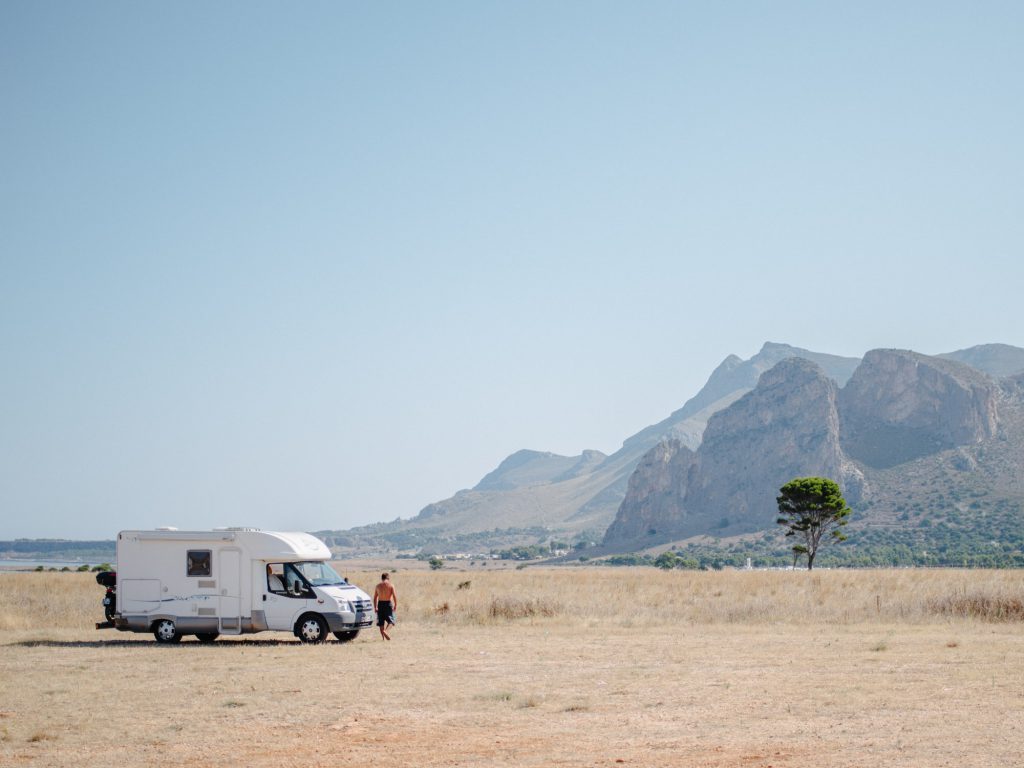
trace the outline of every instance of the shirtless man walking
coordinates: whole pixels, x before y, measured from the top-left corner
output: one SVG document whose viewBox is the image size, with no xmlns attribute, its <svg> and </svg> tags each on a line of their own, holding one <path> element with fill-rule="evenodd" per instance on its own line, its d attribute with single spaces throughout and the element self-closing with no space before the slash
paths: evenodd
<svg viewBox="0 0 1024 768">
<path fill-rule="evenodd" d="M 389 579 L 389 574 L 386 572 L 381 574 L 381 582 L 376 585 L 373 598 L 374 609 L 377 615 L 377 624 L 383 640 L 391 640 L 390 635 L 386 632 L 388 625 L 394 626 L 394 611 L 397 607 L 397 597 L 395 589 Z"/>
</svg>

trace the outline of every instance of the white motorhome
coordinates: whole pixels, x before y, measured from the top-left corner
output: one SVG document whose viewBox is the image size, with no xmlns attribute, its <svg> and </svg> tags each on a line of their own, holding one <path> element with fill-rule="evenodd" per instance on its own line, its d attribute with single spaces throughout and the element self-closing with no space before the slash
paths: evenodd
<svg viewBox="0 0 1024 768">
<path fill-rule="evenodd" d="M 340 577 L 329 565 L 330 551 L 322 541 L 307 533 L 262 531 L 254 528 L 228 528 L 208 531 L 182 531 L 171 529 L 121 531 L 117 538 L 116 606 L 111 624 L 120 631 L 153 632 L 159 643 L 176 643 L 185 635 L 195 635 L 200 641 L 210 642 L 220 635 L 235 635 L 269 630 L 293 632 L 302 642 L 321 643 L 331 631 L 342 643 L 355 638 L 361 628 L 372 626 L 374 618 L 372 599 L 363 591 Z"/>
</svg>

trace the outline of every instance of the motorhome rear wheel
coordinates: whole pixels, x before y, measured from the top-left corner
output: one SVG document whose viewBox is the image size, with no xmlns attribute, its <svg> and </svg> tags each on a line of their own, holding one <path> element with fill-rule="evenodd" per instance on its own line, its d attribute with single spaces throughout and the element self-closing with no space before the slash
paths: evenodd
<svg viewBox="0 0 1024 768">
<path fill-rule="evenodd" d="M 162 643 L 176 643 L 180 642 L 182 636 L 172 620 L 164 619 L 154 623 L 153 630 L 156 641 Z"/>
</svg>

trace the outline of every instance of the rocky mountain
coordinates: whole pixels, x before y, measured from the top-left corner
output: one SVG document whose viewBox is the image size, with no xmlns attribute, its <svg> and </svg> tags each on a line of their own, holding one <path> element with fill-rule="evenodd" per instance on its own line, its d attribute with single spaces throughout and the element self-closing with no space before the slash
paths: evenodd
<svg viewBox="0 0 1024 768">
<path fill-rule="evenodd" d="M 729 355 L 712 373 L 704 387 L 678 410 L 662 421 L 643 430 L 625 441 L 623 445 L 624 451 L 669 437 L 674 437 L 693 450 L 700 444 L 708 418 L 755 387 L 761 375 L 784 359 L 796 357 L 814 362 L 841 386 L 847 382 L 860 362 L 859 358 L 845 357 L 815 352 L 785 344 L 766 342 L 755 356 L 745 361 L 734 355 Z"/>
<path fill-rule="evenodd" d="M 861 516 L 860 526 L 891 525 L 903 493 L 914 488 L 931 498 L 935 488 L 948 489 L 958 504 L 977 489 L 983 476 L 988 508 L 1008 518 L 1019 529 L 1023 522 L 1024 481 L 1019 479 L 1024 459 L 1024 373 L 997 381 L 993 376 L 956 359 L 985 361 L 995 370 L 1006 370 L 1013 347 L 993 357 L 990 345 L 935 358 L 903 350 L 869 351 L 843 387 L 812 362 L 795 357 L 781 362 L 761 376 L 755 389 L 710 418 L 700 447 L 685 454 L 676 440 L 662 443 L 641 459 L 615 520 L 606 533 L 605 545 L 622 550 L 709 533 L 726 536 L 773 529 L 777 488 L 795 476 L 823 475 L 838 479 L 854 509 L 871 510 Z M 965 510 L 955 505 L 946 510 L 962 524 Z"/>
<path fill-rule="evenodd" d="M 413 518 L 400 524 L 403 535 L 415 530 L 420 536 L 477 533 L 499 529 L 525 530 L 540 527 L 553 531 L 555 535 L 570 537 L 586 534 L 598 540 L 613 519 L 626 493 L 629 478 L 645 454 L 665 439 L 674 439 L 690 449 L 698 447 L 710 417 L 754 388 L 760 376 L 782 360 L 794 357 L 815 361 L 838 384 L 846 383 L 860 360 L 768 342 L 748 361 L 731 354 L 716 368 L 701 391 L 664 420 L 626 439 L 621 448 L 610 456 L 590 449 L 577 456 L 563 456 L 542 451 L 522 450 L 511 455 L 471 489 L 459 491 L 453 497 L 427 505 Z"/>
<path fill-rule="evenodd" d="M 628 493 L 605 537 L 606 543 L 647 536 L 680 537 L 713 531 L 718 535 L 732 535 L 763 528 L 762 520 L 771 514 L 775 497 L 763 493 L 763 489 L 780 487 L 778 480 L 809 473 L 843 479 L 848 492 L 859 495 L 864 478 L 840 449 L 840 424 L 837 404 L 838 386 L 816 363 L 800 358 L 787 358 L 762 375 L 756 388 L 711 418 L 697 452 L 683 452 L 674 441 L 662 443 L 646 455 L 631 479 Z"/>
<path fill-rule="evenodd" d="M 684 525 L 684 505 L 689 486 L 690 475 L 696 462 L 696 454 L 675 438 L 669 438 L 660 442 L 646 454 L 642 458 L 629 480 L 626 496 L 627 502 L 622 503 L 627 512 L 618 514 L 606 533 L 605 539 L 609 541 L 633 540 L 656 534 L 659 528 L 663 530 L 681 530 Z"/>
<path fill-rule="evenodd" d="M 580 456 L 566 457 L 551 453 L 526 450 L 521 450 L 505 459 L 496 469 L 484 477 L 472 490 L 477 491 L 502 491 L 571 479 L 586 474 L 607 458 L 605 454 L 594 450 L 586 450 Z"/>
<path fill-rule="evenodd" d="M 960 445 L 974 444 L 995 435 L 997 424 L 996 405 L 998 386 L 990 376 L 965 364 L 906 351 L 892 350 L 876 350 L 868 353 L 842 393 L 843 445 L 851 457 L 871 467 L 884 468 Z"/>
<path fill-rule="evenodd" d="M 774 525 L 774 494 L 783 482 L 799 474 L 826 474 L 840 479 L 848 498 L 869 510 L 877 531 L 908 512 L 893 501 L 901 477 L 913 476 L 908 487 L 950 487 L 946 498 L 981 492 L 971 484 L 984 475 L 1006 491 L 1005 502 L 1013 509 L 1016 490 L 1007 473 L 1020 472 L 1020 454 L 1013 454 L 1014 404 L 1024 403 L 1024 349 L 991 343 L 932 357 L 907 351 L 875 350 L 862 359 L 825 354 L 769 341 L 748 361 L 731 354 L 714 370 L 703 388 L 668 417 L 631 435 L 611 456 L 591 449 L 573 457 L 526 449 L 512 454 L 472 487 L 424 507 L 415 517 L 345 531 L 321 532 L 340 549 L 354 553 L 486 551 L 490 548 L 537 544 L 547 541 L 604 540 L 609 551 L 638 550 L 669 539 L 704 534 L 725 538 L 750 536 Z"/>
<path fill-rule="evenodd" d="M 965 349 L 938 355 L 938 357 L 952 360 L 963 363 L 997 378 L 1002 378 L 1024 373 L 1024 349 L 1004 344 L 984 344 Z"/>
</svg>

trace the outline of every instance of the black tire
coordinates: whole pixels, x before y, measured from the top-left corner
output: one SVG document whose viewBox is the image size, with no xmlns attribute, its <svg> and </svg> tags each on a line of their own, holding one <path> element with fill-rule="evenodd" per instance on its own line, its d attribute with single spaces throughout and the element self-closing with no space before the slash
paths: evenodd
<svg viewBox="0 0 1024 768">
<path fill-rule="evenodd" d="M 116 613 L 116 593 L 111 593 L 104 597 L 104 613 L 106 621 L 113 621 Z"/>
<path fill-rule="evenodd" d="M 220 633 L 214 632 L 209 633 L 196 633 L 196 636 L 199 642 L 206 644 L 214 642 L 218 637 Z"/>
<path fill-rule="evenodd" d="M 359 630 L 352 630 L 350 631 L 339 631 L 334 633 L 339 643 L 346 643 L 355 639 L 359 635 Z"/>
<path fill-rule="evenodd" d="M 182 636 L 175 625 L 174 622 L 168 619 L 154 621 L 153 628 L 154 637 L 158 643 L 167 644 L 175 644 L 181 641 Z"/>
<path fill-rule="evenodd" d="M 307 614 L 299 618 L 295 628 L 295 634 L 303 643 L 314 644 L 319 644 L 324 642 L 328 634 L 328 627 L 324 619 L 320 616 L 316 614 Z"/>
</svg>

